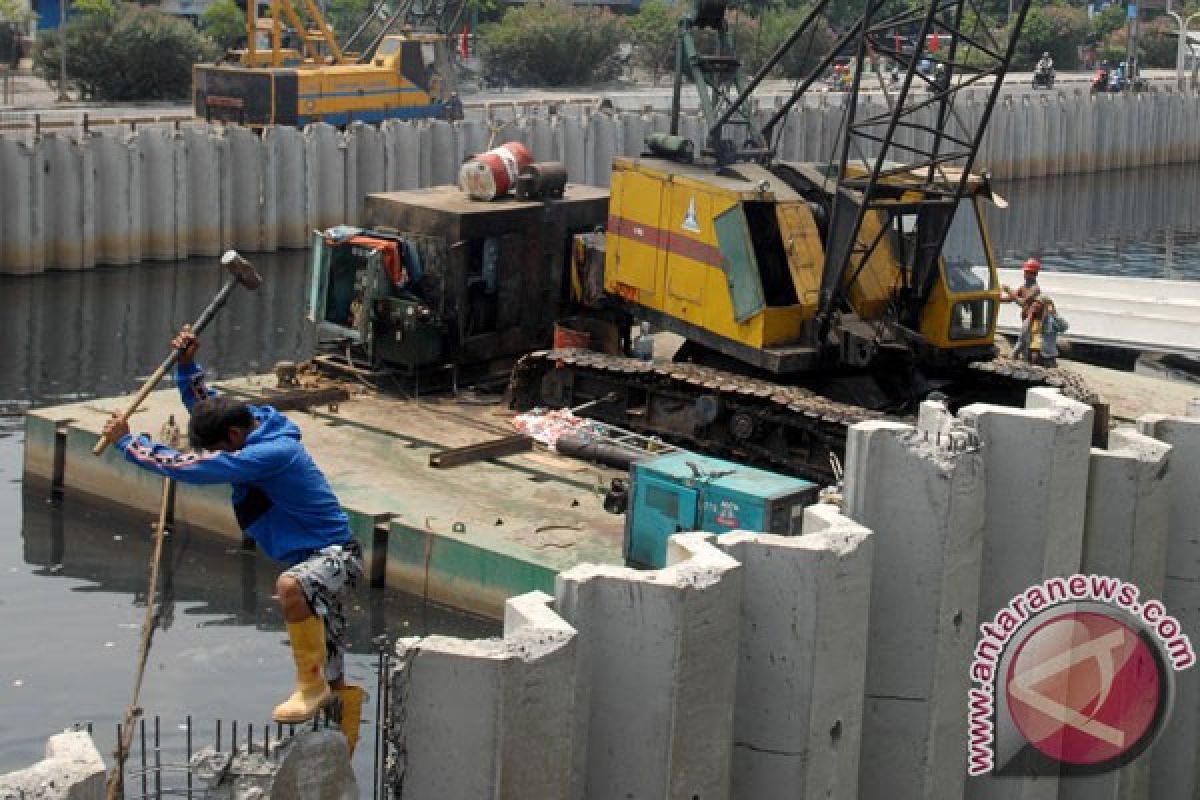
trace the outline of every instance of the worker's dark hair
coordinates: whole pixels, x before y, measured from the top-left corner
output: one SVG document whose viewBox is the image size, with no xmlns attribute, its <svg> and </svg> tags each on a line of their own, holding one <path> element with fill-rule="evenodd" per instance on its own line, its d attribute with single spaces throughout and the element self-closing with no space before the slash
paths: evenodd
<svg viewBox="0 0 1200 800">
<path fill-rule="evenodd" d="M 189 438 L 191 446 L 195 449 L 211 449 L 217 444 L 228 440 L 229 429 L 233 427 L 252 428 L 256 422 L 250 407 L 247 403 L 222 395 L 198 401 L 192 408 L 189 425 Z"/>
</svg>

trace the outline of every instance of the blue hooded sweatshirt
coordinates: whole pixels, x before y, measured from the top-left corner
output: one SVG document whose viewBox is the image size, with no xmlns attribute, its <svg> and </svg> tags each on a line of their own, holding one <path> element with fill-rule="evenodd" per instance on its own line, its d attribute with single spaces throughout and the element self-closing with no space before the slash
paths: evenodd
<svg viewBox="0 0 1200 800">
<path fill-rule="evenodd" d="M 250 406 L 258 426 L 248 434 L 243 448 L 230 452 L 182 453 L 155 441 L 145 434 L 123 436 L 117 445 L 131 463 L 184 484 L 233 484 L 232 502 L 239 525 L 272 558 L 293 566 L 327 546 L 349 543 L 352 539 L 346 516 L 327 480 L 300 441 L 302 433 L 294 423 L 270 406 Z M 182 399 L 189 412 L 197 401 L 217 394 L 205 385 L 202 369 L 194 363 L 177 367 L 176 378 Z"/>
</svg>

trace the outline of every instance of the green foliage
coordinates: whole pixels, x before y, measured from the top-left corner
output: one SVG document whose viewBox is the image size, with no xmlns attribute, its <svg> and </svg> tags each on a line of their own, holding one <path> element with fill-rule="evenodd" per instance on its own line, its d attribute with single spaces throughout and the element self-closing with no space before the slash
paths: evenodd
<svg viewBox="0 0 1200 800">
<path fill-rule="evenodd" d="M 326 21 L 335 32 L 340 40 L 344 40 L 357 29 L 371 11 L 375 4 L 372 0 L 330 0 L 325 8 L 324 14 Z"/>
<path fill-rule="evenodd" d="M 79 14 L 91 16 L 97 16 L 115 20 L 118 10 L 116 4 L 111 0 L 75 0 L 71 5 L 73 10 Z"/>
<path fill-rule="evenodd" d="M 1012 66 L 1016 69 L 1027 70 L 1033 69 L 1043 52 L 1049 52 L 1058 69 L 1073 69 L 1079 65 L 1078 49 L 1088 36 L 1090 25 L 1086 12 L 1082 9 L 1066 6 L 1040 6 L 1031 8 L 1027 15 L 1017 46 Z"/>
<path fill-rule="evenodd" d="M 1178 28 L 1171 18 L 1160 18 L 1143 24 L 1138 40 L 1138 64 L 1141 69 L 1152 68 L 1173 68 L 1176 62 L 1177 52 L 1177 40 L 1173 33 Z M 1115 31 L 1105 42 L 1099 51 L 1099 58 L 1107 61 L 1114 66 L 1127 59 L 1128 49 L 1128 28 L 1123 28 Z"/>
<path fill-rule="evenodd" d="M 57 32 L 47 32 L 40 36 L 34 56 L 35 69 L 48 80 L 57 80 L 61 52 L 59 32 L 66 31 L 68 77 L 84 97 L 113 101 L 184 99 L 190 94 L 192 64 L 213 59 L 217 56 L 215 44 L 186 21 L 158 11 L 125 4 L 106 10 L 102 1 L 69 19 Z"/>
<path fill-rule="evenodd" d="M 663 0 L 645 0 L 638 13 L 628 20 L 634 46 L 634 62 L 651 73 L 654 84 L 658 86 L 660 74 L 672 73 L 674 69 L 678 24 L 684 9 L 683 3 L 668 3 Z"/>
<path fill-rule="evenodd" d="M 201 28 L 222 50 L 229 50 L 246 38 L 246 23 L 245 12 L 232 0 L 216 0 L 201 16 Z"/>
<path fill-rule="evenodd" d="M 14 0 L 0 0 L 0 22 L 12 23 L 19 26 L 25 26 L 35 18 L 36 14 L 31 10 L 19 4 Z"/>
<path fill-rule="evenodd" d="M 793 44 L 776 69 L 776 73 L 781 77 L 794 79 L 806 76 L 832 48 L 834 36 L 824 19 L 815 21 L 809 32 Z M 805 7 L 769 9 L 762 17 L 762 25 L 765 41 L 760 65 L 774 52 L 801 23 L 810 9 Z"/>
<path fill-rule="evenodd" d="M 1093 32 L 1097 40 L 1104 40 L 1108 38 L 1115 32 L 1126 27 L 1127 23 L 1126 16 L 1126 8 L 1122 5 L 1114 4 L 1108 6 L 1102 11 L 1094 16 L 1091 21 Z"/>
<path fill-rule="evenodd" d="M 618 56 L 619 45 L 628 37 L 625 21 L 606 10 L 593 7 L 574 7 L 562 0 L 548 0 L 543 3 L 509 8 L 500 22 L 482 26 L 480 51 L 484 72 L 488 79 L 516 85 L 575 86 L 608 81 L 619 76 L 622 66 Z"/>
</svg>

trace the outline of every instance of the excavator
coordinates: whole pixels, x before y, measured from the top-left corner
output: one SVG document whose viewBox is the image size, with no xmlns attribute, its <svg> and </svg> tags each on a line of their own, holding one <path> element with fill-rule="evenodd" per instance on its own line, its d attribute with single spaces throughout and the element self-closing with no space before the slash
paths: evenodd
<svg viewBox="0 0 1200 800">
<path fill-rule="evenodd" d="M 953 408 L 976 400 L 1020 404 L 1028 387 L 1051 385 L 1084 402 L 1096 399 L 1076 375 L 996 357 L 996 320 L 1001 294 L 984 214 L 988 204 L 1004 204 L 985 175 L 972 171 L 1031 1 L 1017 0 L 1007 30 L 992 26 L 973 0 L 865 0 L 860 14 L 819 58 L 810 51 L 831 0 L 819 0 L 776 52 L 748 79 L 736 55 L 726 0 L 697 0 L 679 25 L 670 130 L 649 136 L 643 156 L 615 158 L 606 230 L 576 236 L 571 267 L 575 319 L 590 314 L 619 328 L 637 320 L 685 339 L 671 364 L 576 349 L 541 350 L 526 355 L 514 369 L 510 387 L 514 408 L 587 406 L 591 417 L 717 455 L 824 482 L 832 480 L 850 425 L 867 419 L 910 415 L 922 400 L 937 392 Z M 777 158 L 785 121 L 837 59 L 859 65 L 842 100 L 841 137 L 826 163 L 799 163 Z M 753 110 L 750 98 L 793 47 L 809 47 L 812 65 L 783 102 L 765 114 Z M 699 146 L 681 133 L 683 87 L 688 80 L 698 90 L 705 131 Z M 877 69 L 879 99 L 867 100 L 870 62 L 895 64 L 901 80 L 885 81 Z"/>
</svg>

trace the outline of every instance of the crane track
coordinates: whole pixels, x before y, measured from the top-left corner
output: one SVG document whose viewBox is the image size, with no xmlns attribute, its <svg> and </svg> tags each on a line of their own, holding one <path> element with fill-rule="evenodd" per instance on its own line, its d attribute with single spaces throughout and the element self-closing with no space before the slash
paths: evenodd
<svg viewBox="0 0 1200 800">
<path fill-rule="evenodd" d="M 519 361 L 511 374 L 510 395 L 513 407 L 523 411 L 541 404 L 561 408 L 597 401 L 585 415 L 645 434 L 659 435 L 680 445 L 738 461 L 785 472 L 822 483 L 834 482 L 831 456 L 844 457 L 849 426 L 869 420 L 909 421 L 907 417 L 895 416 L 833 400 L 807 388 L 781 384 L 692 363 L 656 363 L 573 348 L 530 352 Z M 1005 358 L 972 364 L 966 376 L 983 390 L 1012 391 L 1038 386 L 1050 386 L 1086 403 L 1096 398 L 1079 377 L 1065 370 L 1037 367 Z"/>
</svg>

